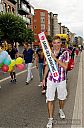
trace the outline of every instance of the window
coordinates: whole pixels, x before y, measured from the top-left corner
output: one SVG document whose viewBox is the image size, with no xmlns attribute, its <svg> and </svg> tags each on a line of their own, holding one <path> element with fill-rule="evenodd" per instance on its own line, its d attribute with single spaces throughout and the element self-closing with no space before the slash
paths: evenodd
<svg viewBox="0 0 84 128">
<path fill-rule="evenodd" d="M 40 12 L 41 17 L 42 16 L 45 16 L 45 12 Z"/>
<path fill-rule="evenodd" d="M 37 22 L 36 18 L 35 20 L 34 18 L 34 22 Z"/>
<path fill-rule="evenodd" d="M 11 8 L 9 4 L 8 7 L 8 12 L 11 12 Z"/>
<path fill-rule="evenodd" d="M 45 29 L 45 24 L 41 24 L 41 30 L 44 31 Z"/>
<path fill-rule="evenodd" d="M 5 2 L 4 5 L 4 12 L 7 12 L 7 6 Z"/>
<path fill-rule="evenodd" d="M 36 29 L 36 26 L 33 27 Z"/>
<path fill-rule="evenodd" d="M 41 17 L 41 23 L 45 23 L 45 17 Z"/>
<path fill-rule="evenodd" d="M 13 7 L 12 6 L 12 11 L 14 14 L 15 11 Z"/>
</svg>

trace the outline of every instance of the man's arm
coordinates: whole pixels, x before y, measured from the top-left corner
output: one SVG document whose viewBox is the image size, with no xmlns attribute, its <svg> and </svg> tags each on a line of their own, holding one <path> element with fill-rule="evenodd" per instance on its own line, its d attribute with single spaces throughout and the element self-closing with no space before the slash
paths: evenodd
<svg viewBox="0 0 84 128">
<path fill-rule="evenodd" d="M 36 66 L 38 69 L 38 54 L 35 55 L 36 61 Z"/>
<path fill-rule="evenodd" d="M 67 69 L 68 65 L 68 62 L 62 62 L 61 60 L 57 59 L 55 55 L 52 53 L 52 57 L 57 63 L 58 64 L 64 68 Z"/>
<path fill-rule="evenodd" d="M 48 73 L 48 69 L 49 71 L 47 63 L 44 70 L 43 80 L 42 83 L 42 87 L 46 86 L 45 85 L 45 80 Z"/>
<path fill-rule="evenodd" d="M 47 75 L 49 69 L 47 63 L 44 70 L 43 80 L 44 79 L 45 79 Z"/>
</svg>

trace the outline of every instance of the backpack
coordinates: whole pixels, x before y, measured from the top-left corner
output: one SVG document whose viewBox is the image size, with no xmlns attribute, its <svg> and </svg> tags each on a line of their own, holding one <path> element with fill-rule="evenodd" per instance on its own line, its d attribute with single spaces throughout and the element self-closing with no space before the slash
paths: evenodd
<svg viewBox="0 0 84 128">
<path fill-rule="evenodd" d="M 68 64 L 67 71 L 71 71 L 74 67 L 74 59 L 70 58 Z"/>
</svg>

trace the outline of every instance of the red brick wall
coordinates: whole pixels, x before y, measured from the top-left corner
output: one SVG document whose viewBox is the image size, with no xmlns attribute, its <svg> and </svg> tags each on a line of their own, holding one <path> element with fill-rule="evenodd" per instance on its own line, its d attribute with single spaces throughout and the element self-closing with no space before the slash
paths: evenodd
<svg viewBox="0 0 84 128">
<path fill-rule="evenodd" d="M 48 34 L 48 11 L 39 9 L 35 9 L 35 14 L 33 20 L 33 28 L 35 36 L 35 38 L 37 41 L 39 45 L 39 40 L 38 35 L 41 31 L 41 21 L 40 17 L 41 19 L 40 12 L 45 12 L 45 34 Z M 35 27 L 36 25 L 36 29 Z M 35 21 L 36 21 L 36 22 L 35 23 Z M 37 43 L 36 42 L 36 44 L 37 44 Z"/>
</svg>

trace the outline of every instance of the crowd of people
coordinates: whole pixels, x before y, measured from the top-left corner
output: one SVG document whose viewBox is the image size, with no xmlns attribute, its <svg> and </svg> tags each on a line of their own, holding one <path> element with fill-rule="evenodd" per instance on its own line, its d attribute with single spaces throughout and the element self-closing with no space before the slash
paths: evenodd
<svg viewBox="0 0 84 128">
<path fill-rule="evenodd" d="M 39 44 L 39 48 L 36 50 L 33 49 L 28 42 L 25 42 L 23 46 L 24 47 L 23 52 L 24 53 L 20 54 L 18 49 L 15 45 L 10 43 L 11 42 L 6 42 L 6 41 L 0 45 L 0 53 L 2 49 L 3 50 L 7 51 L 11 58 L 11 59 L 15 59 L 19 56 L 23 58 L 24 58 L 25 66 L 26 64 L 27 72 L 26 85 L 30 84 L 30 83 L 34 76 L 33 77 L 32 71 L 32 67 L 34 61 L 36 66 L 36 67 L 39 72 L 39 76 L 40 84 L 38 86 L 42 87 L 42 94 L 45 94 L 46 92 L 46 101 L 48 105 L 48 122 L 46 127 L 48 128 L 52 128 L 53 124 L 54 107 L 54 103 L 55 93 L 57 89 L 57 97 L 59 101 L 59 114 L 61 119 L 63 119 L 65 118 L 65 114 L 63 110 L 64 106 L 64 101 L 66 100 L 67 94 L 66 82 L 67 80 L 67 69 L 70 57 L 71 58 L 74 60 L 75 53 L 77 56 L 79 52 L 79 51 L 78 47 L 71 46 L 71 44 L 67 49 L 64 41 L 63 44 L 59 36 L 55 36 L 50 46 L 52 53 L 52 57 L 54 60 L 56 65 L 57 65 L 59 76 L 58 80 L 55 80 L 52 75 L 52 73 L 51 73 L 45 57 L 43 50 L 41 46 L 41 44 Z M 16 76 L 15 67 L 13 67 L 12 71 L 10 73 L 11 78 L 10 82 L 12 83 L 16 83 Z"/>
</svg>

